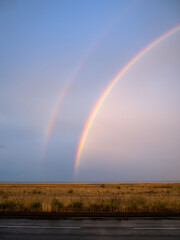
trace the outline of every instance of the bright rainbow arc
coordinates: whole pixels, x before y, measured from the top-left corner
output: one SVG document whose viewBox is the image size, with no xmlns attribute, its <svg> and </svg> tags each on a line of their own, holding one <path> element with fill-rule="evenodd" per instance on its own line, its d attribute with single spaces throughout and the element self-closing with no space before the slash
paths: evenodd
<svg viewBox="0 0 180 240">
<path fill-rule="evenodd" d="M 91 112 L 83 130 L 78 147 L 76 155 L 75 165 L 74 172 L 76 175 L 76 172 L 79 162 L 84 145 L 87 138 L 88 133 L 93 122 L 95 118 L 97 113 L 104 101 L 108 94 L 115 85 L 120 79 L 130 68 L 132 66 L 143 56 L 150 50 L 168 37 L 180 30 L 180 24 L 158 38 L 147 46 L 142 50 L 133 58 L 132 58 L 128 64 L 124 66 L 124 67 L 116 76 L 110 83 L 105 90 L 95 105 Z"/>
<path fill-rule="evenodd" d="M 106 29 L 103 32 L 92 45 L 86 53 L 82 58 L 81 60 L 74 70 L 72 74 L 61 91 L 59 96 L 54 107 L 48 122 L 45 132 L 44 136 L 44 140 L 42 150 L 41 158 L 42 160 L 45 156 L 49 140 L 55 124 L 59 111 L 64 100 L 64 99 L 72 85 L 74 80 L 77 76 L 82 68 L 85 64 L 89 58 L 93 51 L 99 44 L 104 38 L 112 29 L 119 21 L 122 18 L 137 4 L 137 1 L 134 1 L 117 19 Z"/>
</svg>

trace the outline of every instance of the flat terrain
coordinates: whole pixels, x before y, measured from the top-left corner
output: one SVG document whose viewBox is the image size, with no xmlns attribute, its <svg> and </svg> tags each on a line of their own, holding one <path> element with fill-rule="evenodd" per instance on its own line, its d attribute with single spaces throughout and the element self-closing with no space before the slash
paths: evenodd
<svg viewBox="0 0 180 240">
<path fill-rule="evenodd" d="M 77 240 L 81 239 L 94 240 L 110 240 L 114 239 L 133 240 L 145 240 L 143 239 L 152 240 L 166 240 L 179 240 L 180 230 L 180 220 L 178 219 L 134 219 L 123 220 L 121 219 L 109 219 L 105 218 L 101 219 L 79 219 L 74 219 L 46 220 L 15 219 L 0 219 L 0 236 L 1 240 L 13 240 L 17 239 L 21 240 L 36 239 L 40 240 L 41 239 L 59 239 L 70 240 L 72 239 Z"/>
<path fill-rule="evenodd" d="M 105 213 L 130 214 L 173 214 L 177 215 L 180 214 L 180 183 L 151 183 L 129 184 L 109 184 L 104 184 L 0 184 L 0 212 L 7 213 L 18 212 L 27 213 L 78 213 L 101 214 Z"/>
</svg>

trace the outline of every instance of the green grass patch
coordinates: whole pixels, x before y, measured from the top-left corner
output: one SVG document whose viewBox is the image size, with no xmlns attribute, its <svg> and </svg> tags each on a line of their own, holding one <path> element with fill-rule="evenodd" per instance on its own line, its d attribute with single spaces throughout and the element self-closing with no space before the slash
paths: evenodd
<svg viewBox="0 0 180 240">
<path fill-rule="evenodd" d="M 82 209 L 84 204 L 83 203 L 82 201 L 74 201 L 76 202 L 72 202 L 69 206 L 70 208 L 77 209 Z"/>
<path fill-rule="evenodd" d="M 71 194 L 73 193 L 73 189 L 71 189 L 67 192 Z"/>
<path fill-rule="evenodd" d="M 34 210 L 41 210 L 42 209 L 42 205 L 41 202 L 37 201 L 33 202 L 31 205 L 31 209 Z"/>
<path fill-rule="evenodd" d="M 58 200 L 57 199 L 53 199 L 51 203 L 52 210 L 53 212 L 57 212 L 63 209 L 64 208 L 64 204 Z"/>
</svg>

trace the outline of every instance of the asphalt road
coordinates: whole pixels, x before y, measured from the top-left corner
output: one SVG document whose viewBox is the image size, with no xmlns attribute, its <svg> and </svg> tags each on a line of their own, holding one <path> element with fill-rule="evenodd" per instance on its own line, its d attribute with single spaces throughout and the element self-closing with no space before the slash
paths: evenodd
<svg viewBox="0 0 180 240">
<path fill-rule="evenodd" d="M 150 239 L 163 240 L 180 240 L 180 219 L 114 219 L 110 218 L 94 219 L 90 219 L 86 218 L 82 219 L 75 219 L 44 220 L 16 219 L 0 219 L 0 240 L 27 240 L 31 239 L 36 240 L 36 239 L 41 240 L 54 240 L 58 239 L 67 240 L 91 240 L 110 240 L 114 239 L 133 240 Z"/>
</svg>

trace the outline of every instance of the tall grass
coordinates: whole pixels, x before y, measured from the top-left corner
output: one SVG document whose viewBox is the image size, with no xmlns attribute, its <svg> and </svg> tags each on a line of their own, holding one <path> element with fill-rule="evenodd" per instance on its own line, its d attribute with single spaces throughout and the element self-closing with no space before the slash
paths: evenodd
<svg viewBox="0 0 180 240">
<path fill-rule="evenodd" d="M 180 183 L 159 183 L 123 184 L 117 183 L 119 184 L 0 184 L 0 212 L 60 212 L 65 213 L 67 212 L 71 213 L 75 212 L 99 213 L 180 213 Z"/>
</svg>

